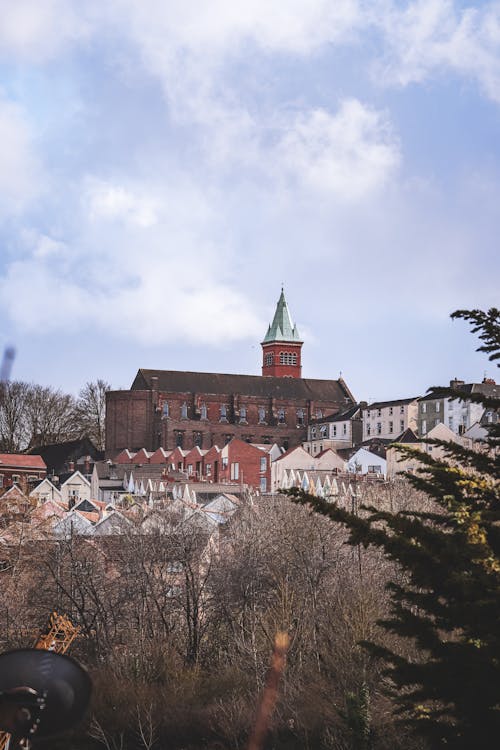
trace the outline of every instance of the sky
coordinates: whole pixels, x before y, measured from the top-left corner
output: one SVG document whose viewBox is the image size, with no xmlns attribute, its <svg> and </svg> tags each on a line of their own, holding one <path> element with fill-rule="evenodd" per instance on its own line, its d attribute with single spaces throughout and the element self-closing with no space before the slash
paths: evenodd
<svg viewBox="0 0 500 750">
<path fill-rule="evenodd" d="M 500 104 L 500 2 L 462 2 L 450 0 L 197 0 L 0 0 L 0 347 L 16 346 L 12 378 L 42 383 L 75 393 L 88 381 L 103 378 L 115 388 L 129 388 L 138 367 L 260 374 L 261 347 L 283 283 L 291 314 L 303 339 L 303 377 L 344 379 L 357 399 L 376 400 L 418 395 L 455 377 L 476 382 L 497 370 L 480 354 L 465 322 L 449 320 L 452 310 L 499 306 Z"/>
</svg>

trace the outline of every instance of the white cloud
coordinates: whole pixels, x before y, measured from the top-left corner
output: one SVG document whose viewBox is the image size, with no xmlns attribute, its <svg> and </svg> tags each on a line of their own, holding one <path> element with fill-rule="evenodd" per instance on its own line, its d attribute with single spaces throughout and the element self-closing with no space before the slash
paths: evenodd
<svg viewBox="0 0 500 750">
<path fill-rule="evenodd" d="M 94 220 L 104 219 L 121 221 L 145 228 L 155 225 L 158 220 L 158 211 L 160 207 L 156 199 L 147 194 L 135 193 L 120 185 L 116 185 L 99 179 L 89 179 L 84 193 L 90 218 Z"/>
<path fill-rule="evenodd" d="M 374 19 L 384 36 L 385 52 L 383 58 L 376 67 L 377 80 L 381 76 L 386 83 L 395 83 L 405 86 L 413 82 L 421 82 L 433 75 L 451 71 L 477 81 L 486 95 L 500 103 L 500 3 L 496 2 L 477 7 L 471 6 L 460 9 L 452 0 L 415 0 L 402 9 L 397 3 L 374 12 Z"/>
<path fill-rule="evenodd" d="M 332 194 L 337 198 L 357 200 L 385 184 L 398 165 L 400 156 L 398 143 L 392 132 L 385 115 L 366 106 L 356 99 L 350 99 L 342 102 L 335 116 L 321 109 L 298 115 L 278 147 L 283 169 L 291 175 L 299 186 L 303 184 L 313 189 Z"/>
<path fill-rule="evenodd" d="M 82 4 L 75 5 L 69 0 L 0 0 L 0 56 L 10 60 L 14 58 L 37 62 L 44 62 L 55 57 L 71 43 L 86 36 L 90 29 L 82 10 Z"/>
<path fill-rule="evenodd" d="M 0 98 L 0 214 L 18 213 L 39 193 L 41 178 L 40 165 L 34 151 L 32 134 L 22 109 L 14 103 Z"/>
<path fill-rule="evenodd" d="M 73 239 L 65 241 L 26 230 L 21 237 L 24 257 L 9 263 L 0 279 L 0 305 L 20 332 L 35 332 L 43 328 L 44 333 L 78 331 L 88 327 L 126 340 L 152 345 L 175 341 L 207 345 L 215 345 L 259 336 L 265 324 L 256 314 L 249 295 L 236 290 L 228 259 L 234 256 L 234 249 L 222 238 L 224 233 L 209 201 L 197 188 L 172 175 L 172 182 L 159 188 L 146 182 L 128 182 L 127 187 L 97 178 L 86 177 L 80 227 L 72 226 Z M 155 205 L 154 221 L 144 207 Z"/>
</svg>

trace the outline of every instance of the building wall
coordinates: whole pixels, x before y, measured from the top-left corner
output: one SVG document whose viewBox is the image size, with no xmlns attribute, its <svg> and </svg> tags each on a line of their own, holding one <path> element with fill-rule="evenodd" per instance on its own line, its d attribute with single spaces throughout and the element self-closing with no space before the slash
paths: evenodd
<svg viewBox="0 0 500 750">
<path fill-rule="evenodd" d="M 155 450 L 160 446 L 169 451 L 179 445 L 188 450 L 196 445 L 205 450 L 216 444 L 223 447 L 233 436 L 248 442 L 263 443 L 276 443 L 285 449 L 301 444 L 306 438 L 308 424 L 316 418 L 338 413 L 341 404 L 335 401 L 321 402 L 309 400 L 262 398 L 233 393 L 219 395 L 192 393 L 175 393 L 131 390 L 110 392 L 107 401 L 106 430 L 106 457 L 113 457 L 125 448 L 137 451 L 144 447 L 148 450 Z"/>
<path fill-rule="evenodd" d="M 375 409 L 368 407 L 362 411 L 363 425 L 363 441 L 373 438 L 394 439 L 404 431 L 409 428 L 416 432 L 418 420 L 418 401 L 407 404 L 389 404 Z"/>
<path fill-rule="evenodd" d="M 221 458 L 220 481 L 237 482 L 249 485 L 262 492 L 271 492 L 271 461 L 269 453 L 239 440 L 234 440 L 221 450 Z"/>
</svg>

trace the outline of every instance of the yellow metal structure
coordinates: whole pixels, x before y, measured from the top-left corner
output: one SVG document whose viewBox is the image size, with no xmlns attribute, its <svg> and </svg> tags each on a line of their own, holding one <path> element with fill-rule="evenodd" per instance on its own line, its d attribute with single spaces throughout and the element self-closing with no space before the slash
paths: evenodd
<svg viewBox="0 0 500 750">
<path fill-rule="evenodd" d="M 39 636 L 34 646 L 37 649 L 43 649 L 63 654 L 67 651 L 79 632 L 79 628 L 72 623 L 66 616 L 61 615 L 54 611 L 50 615 L 47 626 L 46 631 Z M 0 731 L 0 750 L 8 750 L 10 738 L 10 734 Z"/>
</svg>

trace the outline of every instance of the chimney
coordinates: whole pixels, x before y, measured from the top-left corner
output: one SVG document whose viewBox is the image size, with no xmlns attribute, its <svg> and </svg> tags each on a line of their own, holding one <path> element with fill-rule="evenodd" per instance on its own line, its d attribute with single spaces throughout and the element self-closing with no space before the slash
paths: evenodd
<svg viewBox="0 0 500 750">
<path fill-rule="evenodd" d="M 69 472 L 73 473 L 75 470 L 75 464 L 73 460 L 72 460 L 70 461 L 69 462 Z"/>
<path fill-rule="evenodd" d="M 450 388 L 459 388 L 465 384 L 465 381 L 456 379 L 455 377 L 453 380 L 450 380 Z"/>
<path fill-rule="evenodd" d="M 91 457 L 92 456 L 89 455 L 85 456 L 84 465 L 85 474 L 90 474 L 90 467 Z"/>
</svg>

